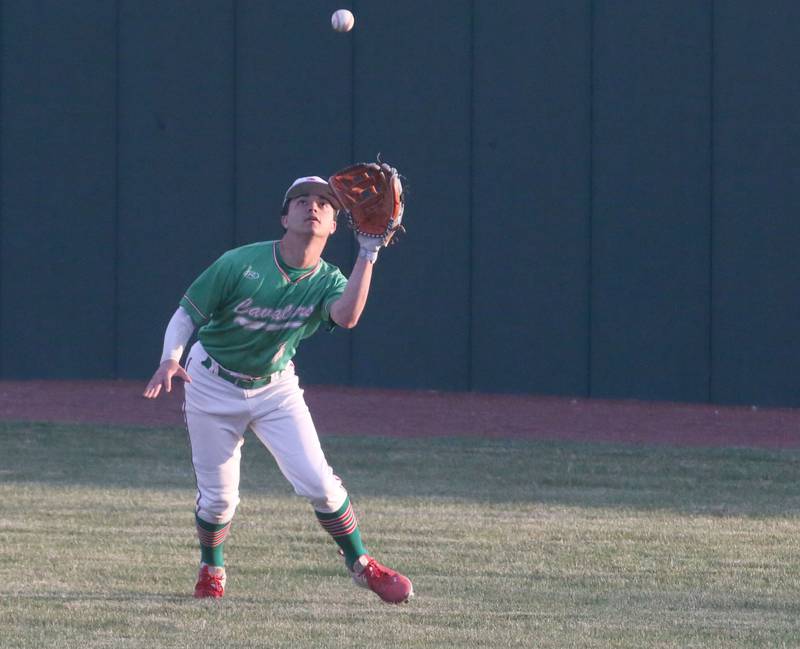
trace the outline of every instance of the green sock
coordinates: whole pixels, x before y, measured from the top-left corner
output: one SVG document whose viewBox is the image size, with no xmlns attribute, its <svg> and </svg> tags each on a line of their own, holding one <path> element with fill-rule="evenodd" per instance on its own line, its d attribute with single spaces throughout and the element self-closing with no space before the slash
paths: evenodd
<svg viewBox="0 0 800 649">
<path fill-rule="evenodd" d="M 210 523 L 200 518 L 196 514 L 196 524 L 201 550 L 201 561 L 206 564 L 213 566 L 224 566 L 224 542 L 229 533 L 231 523 L 218 524 Z"/>
<path fill-rule="evenodd" d="M 358 557 L 367 553 L 362 541 L 357 520 L 351 506 L 348 496 L 344 503 L 337 512 L 329 513 L 315 512 L 318 519 L 323 528 L 331 535 L 343 552 L 347 566 L 351 568 Z"/>
</svg>

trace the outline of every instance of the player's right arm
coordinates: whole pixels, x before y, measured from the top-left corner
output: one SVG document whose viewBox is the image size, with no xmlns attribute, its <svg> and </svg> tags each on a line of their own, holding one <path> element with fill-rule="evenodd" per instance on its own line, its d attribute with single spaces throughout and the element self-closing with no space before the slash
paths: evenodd
<svg viewBox="0 0 800 649">
<path fill-rule="evenodd" d="M 192 382 L 184 368 L 180 366 L 180 360 L 186 345 L 195 329 L 195 325 L 190 316 L 182 307 L 178 307 L 171 319 L 166 329 L 162 354 L 160 365 L 147 385 L 143 394 L 144 397 L 151 399 L 158 397 L 163 387 L 167 392 L 171 392 L 172 380 L 175 376 L 187 382 Z"/>
</svg>

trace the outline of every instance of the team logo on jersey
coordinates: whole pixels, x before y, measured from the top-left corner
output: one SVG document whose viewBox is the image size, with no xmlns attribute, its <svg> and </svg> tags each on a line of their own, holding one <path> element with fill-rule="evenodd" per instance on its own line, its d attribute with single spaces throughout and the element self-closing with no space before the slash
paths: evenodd
<svg viewBox="0 0 800 649">
<path fill-rule="evenodd" d="M 259 273 L 253 270 L 251 269 L 253 268 L 249 268 L 245 271 L 244 271 L 243 275 L 246 279 L 255 280 L 259 278 L 260 277 Z"/>
</svg>

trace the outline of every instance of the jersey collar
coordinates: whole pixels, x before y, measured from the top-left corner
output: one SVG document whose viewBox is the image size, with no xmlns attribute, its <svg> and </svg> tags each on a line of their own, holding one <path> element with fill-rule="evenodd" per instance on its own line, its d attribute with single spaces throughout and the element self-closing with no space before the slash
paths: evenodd
<svg viewBox="0 0 800 649">
<path fill-rule="evenodd" d="M 315 274 L 320 267 L 322 262 L 321 257 L 318 261 L 316 265 L 295 279 L 291 279 L 289 275 L 286 271 L 278 250 L 279 241 L 275 241 L 273 244 L 273 258 L 275 264 L 285 281 L 290 284 L 296 284 L 305 279 Z"/>
</svg>

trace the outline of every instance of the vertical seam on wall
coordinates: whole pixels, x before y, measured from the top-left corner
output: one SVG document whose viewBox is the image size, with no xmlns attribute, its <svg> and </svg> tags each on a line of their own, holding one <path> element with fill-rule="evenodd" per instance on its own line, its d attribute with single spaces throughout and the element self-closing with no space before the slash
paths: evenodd
<svg viewBox="0 0 800 649">
<path fill-rule="evenodd" d="M 474 334 L 474 265 L 473 261 L 474 251 L 474 220 L 475 176 L 474 172 L 475 164 L 474 134 L 475 124 L 475 15 L 476 8 L 475 0 L 470 2 L 469 47 L 469 68 L 468 91 L 469 112 L 468 119 L 468 184 L 469 188 L 468 197 L 469 202 L 468 209 L 467 237 L 468 247 L 467 306 L 467 389 L 474 391 L 474 356 L 473 352 Z"/>
<path fill-rule="evenodd" d="M 349 41 L 350 45 L 350 139 L 349 164 L 354 164 L 356 147 L 355 145 L 357 120 L 356 119 L 356 42 L 358 30 L 353 30 L 352 37 Z M 347 338 L 348 342 L 348 356 L 347 379 L 348 385 L 353 386 L 355 381 L 355 337 L 352 332 Z M 356 253 L 355 246 L 355 237 L 350 236 L 348 248 L 352 260 Z M 353 0 L 350 8 L 354 14 L 358 16 L 357 3 Z"/>
<path fill-rule="evenodd" d="M 715 171 L 714 166 L 714 130 L 715 126 L 714 113 L 715 108 L 714 97 L 715 73 L 715 5 L 714 0 L 710 0 L 709 6 L 710 12 L 709 38 L 710 42 L 709 51 L 709 198 L 709 233 L 708 250 L 709 254 L 708 283 L 708 339 L 707 360 L 708 374 L 707 397 L 708 402 L 713 401 L 714 395 L 713 347 L 714 341 L 713 331 L 714 319 L 714 193 L 715 189 L 714 178 Z"/>
<path fill-rule="evenodd" d="M 116 0 L 115 5 L 115 18 L 114 34 L 115 40 L 114 111 L 114 211 L 113 236 L 114 242 L 113 275 L 114 279 L 113 298 L 112 329 L 113 361 L 112 373 L 114 378 L 120 378 L 120 349 L 119 345 L 120 335 L 119 329 L 120 321 L 119 313 L 120 305 L 120 166 L 120 36 L 120 0 Z"/>
<path fill-rule="evenodd" d="M 587 351 L 586 366 L 587 370 L 586 381 L 587 396 L 591 397 L 593 393 L 592 378 L 593 328 L 593 249 L 594 201 L 594 137 L 595 133 L 594 114 L 594 76 L 595 70 L 594 61 L 595 55 L 594 46 L 595 34 L 594 5 L 593 0 L 589 0 L 588 5 L 589 12 L 588 57 L 588 87 L 589 94 L 588 111 L 589 132 L 588 175 L 587 216 L 588 220 L 587 237 Z"/>
<path fill-rule="evenodd" d="M 239 16 L 237 0 L 232 1 L 232 31 L 232 87 L 232 143 L 231 147 L 232 157 L 231 199 L 232 217 L 232 239 L 233 247 L 237 246 L 238 236 L 238 145 L 238 89 L 239 85 L 238 72 L 238 39 L 239 31 L 238 26 Z"/>
<path fill-rule="evenodd" d="M 3 279 L 4 275 L 2 267 L 3 254 L 3 221 L 5 213 L 3 209 L 4 202 L 3 183 L 3 168 L 2 164 L 3 156 L 3 146 L 2 130 L 0 127 L 0 341 L 4 340 L 2 335 L 4 315 L 3 304 Z M 4 3 L 0 2 L 0 125 L 4 124 L 2 108 L 4 96 L 3 90 L 4 77 L 3 73 L 6 59 L 5 55 L 4 42 L 2 36 L 2 26 L 4 25 L 3 4 Z M 3 356 L 4 358 L 5 345 L 0 348 L 0 378 L 4 377 Z"/>
</svg>

